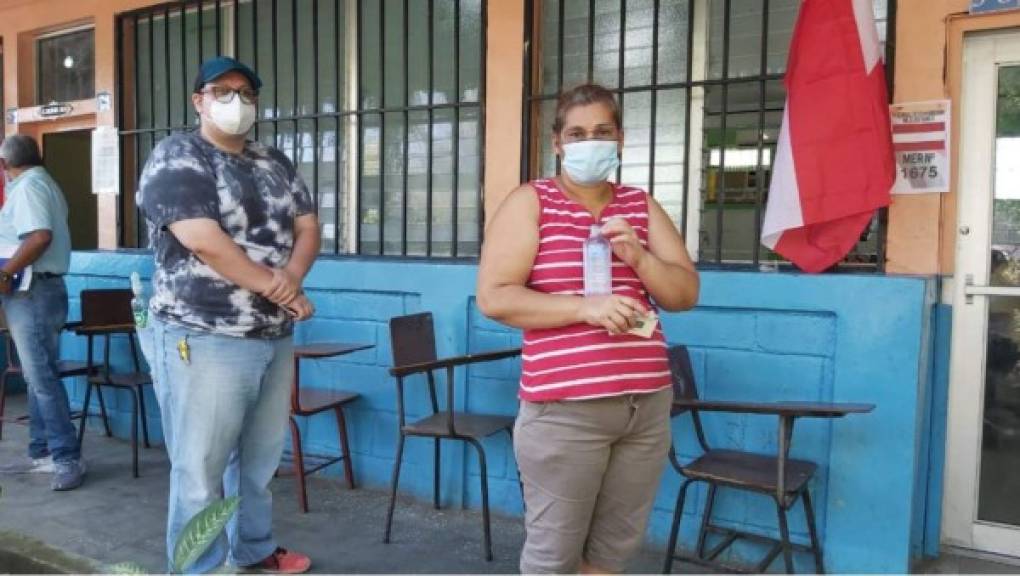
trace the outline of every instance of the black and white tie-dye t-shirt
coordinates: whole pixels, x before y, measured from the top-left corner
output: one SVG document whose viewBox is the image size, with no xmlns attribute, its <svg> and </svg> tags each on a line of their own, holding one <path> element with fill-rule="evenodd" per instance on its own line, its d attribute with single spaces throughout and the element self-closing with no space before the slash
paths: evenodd
<svg viewBox="0 0 1020 576">
<path fill-rule="evenodd" d="M 246 338 L 275 338 L 292 334 L 293 325 L 289 315 L 276 304 L 225 279 L 181 244 L 168 229 L 169 224 L 186 219 L 207 218 L 214 220 L 252 260 L 270 267 L 282 267 L 289 259 L 294 245 L 294 219 L 314 211 L 307 187 L 287 157 L 277 150 L 257 142 L 248 142 L 241 154 L 233 155 L 220 150 L 202 138 L 198 132 L 169 135 L 154 149 L 143 171 L 136 200 L 148 224 L 150 246 L 154 252 L 156 265 L 150 311 L 162 320 L 201 331 Z"/>
</svg>

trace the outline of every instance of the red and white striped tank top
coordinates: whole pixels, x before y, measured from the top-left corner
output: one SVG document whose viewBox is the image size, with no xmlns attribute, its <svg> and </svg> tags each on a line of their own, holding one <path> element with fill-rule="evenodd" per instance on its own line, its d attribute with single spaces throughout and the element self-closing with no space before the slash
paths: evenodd
<svg viewBox="0 0 1020 576">
<path fill-rule="evenodd" d="M 671 385 L 664 335 L 658 326 L 650 339 L 628 334 L 612 336 L 603 328 L 581 323 L 557 328 L 524 330 L 520 398 L 533 402 L 587 399 L 627 394 L 655 392 Z M 530 289 L 551 294 L 583 295 L 582 246 L 595 219 L 584 207 L 567 197 L 552 179 L 531 182 L 538 195 L 541 212 L 539 222 L 540 244 L 527 285 Z M 648 209 L 646 193 L 641 189 L 615 185 L 613 199 L 600 215 L 599 224 L 615 216 L 626 219 L 646 247 L 648 240 Z M 637 298 L 651 309 L 650 299 L 636 272 L 613 255 L 612 292 Z"/>
</svg>

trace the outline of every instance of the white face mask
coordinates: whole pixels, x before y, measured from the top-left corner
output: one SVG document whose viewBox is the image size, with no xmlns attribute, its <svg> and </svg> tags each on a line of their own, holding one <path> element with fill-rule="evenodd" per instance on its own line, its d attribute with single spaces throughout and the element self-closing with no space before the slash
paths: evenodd
<svg viewBox="0 0 1020 576">
<path fill-rule="evenodd" d="M 247 104 L 242 101 L 239 94 L 235 94 L 230 103 L 225 104 L 215 100 L 212 101 L 209 112 L 209 116 L 213 123 L 222 131 L 227 134 L 238 136 L 246 134 L 254 124 L 257 112 L 254 104 Z"/>
<path fill-rule="evenodd" d="M 587 140 L 563 145 L 563 154 L 561 165 L 571 180 L 581 185 L 590 186 L 607 180 L 616 171 L 620 164 L 618 146 L 618 142 L 614 140 Z"/>
</svg>

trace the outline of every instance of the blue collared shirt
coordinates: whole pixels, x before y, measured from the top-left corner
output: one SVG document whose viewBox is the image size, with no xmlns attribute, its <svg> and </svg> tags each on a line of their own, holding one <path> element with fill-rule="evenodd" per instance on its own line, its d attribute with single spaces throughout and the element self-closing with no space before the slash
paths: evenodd
<svg viewBox="0 0 1020 576">
<path fill-rule="evenodd" d="M 68 224 L 68 208 L 62 191 L 45 169 L 37 166 L 27 170 L 14 179 L 6 189 L 6 198 L 0 213 L 0 244 L 11 245 L 20 244 L 25 236 L 38 230 L 49 230 L 52 234 L 51 242 L 46 250 L 32 265 L 34 273 L 44 272 L 56 274 L 66 274 L 69 269 L 71 246 Z"/>
</svg>

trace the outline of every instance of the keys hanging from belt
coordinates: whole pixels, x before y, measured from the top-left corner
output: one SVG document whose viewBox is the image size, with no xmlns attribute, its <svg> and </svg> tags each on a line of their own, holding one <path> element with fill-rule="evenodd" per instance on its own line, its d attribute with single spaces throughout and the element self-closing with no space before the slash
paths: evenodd
<svg viewBox="0 0 1020 576">
<path fill-rule="evenodd" d="M 190 347 L 188 341 L 188 337 L 184 336 L 178 340 L 177 346 L 177 350 L 180 358 L 184 363 L 190 365 Z"/>
</svg>

